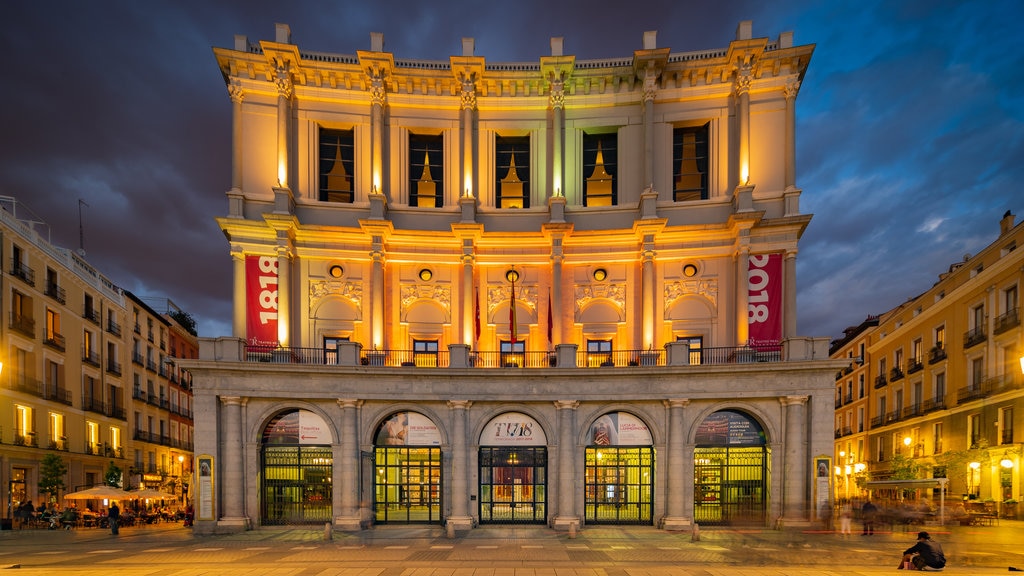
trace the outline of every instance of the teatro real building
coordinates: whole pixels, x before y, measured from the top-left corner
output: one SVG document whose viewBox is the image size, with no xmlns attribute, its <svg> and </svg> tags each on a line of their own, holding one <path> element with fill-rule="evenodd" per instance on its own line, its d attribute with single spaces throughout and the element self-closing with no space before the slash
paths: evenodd
<svg viewBox="0 0 1024 576">
<path fill-rule="evenodd" d="M 796 335 L 796 262 L 799 241 L 812 216 L 801 212 L 795 165 L 795 105 L 814 47 L 795 45 L 791 33 L 759 38 L 745 21 L 723 47 L 687 53 L 658 45 L 655 31 L 644 33 L 632 55 L 592 61 L 566 53 L 561 37 L 551 39 L 549 54 L 527 62 L 491 62 L 465 37 L 458 54 L 440 62 L 386 52 L 381 34 L 370 34 L 364 51 L 345 38 L 338 54 L 293 45 L 288 26 L 278 24 L 273 42 L 236 37 L 233 47 L 213 49 L 234 111 L 231 186 L 218 221 L 233 259 L 233 336 L 200 340 L 200 359 L 181 362 L 193 375 L 195 402 L 195 530 L 205 533 L 304 523 L 354 531 L 377 525 L 420 523 L 461 530 L 490 525 L 535 524 L 570 531 L 597 524 L 634 524 L 686 531 L 697 525 L 803 526 L 824 516 L 830 502 L 829 475 L 817 476 L 823 459 L 831 470 L 834 373 L 844 363 L 828 359 L 828 339 Z"/>
</svg>

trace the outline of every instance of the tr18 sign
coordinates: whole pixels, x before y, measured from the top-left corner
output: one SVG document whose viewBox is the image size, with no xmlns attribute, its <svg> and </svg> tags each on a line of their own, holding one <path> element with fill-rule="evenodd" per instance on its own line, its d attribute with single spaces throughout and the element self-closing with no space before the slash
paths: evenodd
<svg viewBox="0 0 1024 576">
<path fill-rule="evenodd" d="M 276 347 L 278 343 L 278 263 L 277 258 L 265 256 L 246 256 L 247 342 L 251 346 L 265 346 Z"/>
<path fill-rule="evenodd" d="M 781 280 L 782 254 L 775 253 L 749 256 L 748 275 L 748 322 L 749 326 L 748 337 L 748 344 L 752 347 L 776 346 L 780 343 L 782 322 L 781 315 Z"/>
</svg>

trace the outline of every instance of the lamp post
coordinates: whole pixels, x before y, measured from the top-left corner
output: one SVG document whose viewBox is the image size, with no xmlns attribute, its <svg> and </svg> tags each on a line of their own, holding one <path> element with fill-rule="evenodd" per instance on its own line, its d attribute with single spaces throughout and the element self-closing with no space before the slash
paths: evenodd
<svg viewBox="0 0 1024 576">
<path fill-rule="evenodd" d="M 977 480 L 976 476 L 980 467 L 980 462 L 974 461 L 969 463 L 970 472 L 969 473 L 969 484 L 968 489 L 969 497 L 976 497 L 975 490 Z"/>
</svg>

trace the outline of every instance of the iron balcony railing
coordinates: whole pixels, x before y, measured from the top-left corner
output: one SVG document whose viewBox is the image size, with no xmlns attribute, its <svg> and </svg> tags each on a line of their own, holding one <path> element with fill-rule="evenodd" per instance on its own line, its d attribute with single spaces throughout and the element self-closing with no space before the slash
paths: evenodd
<svg viewBox="0 0 1024 576">
<path fill-rule="evenodd" d="M 428 351 L 393 349 L 362 350 L 358 363 L 363 366 L 395 367 L 450 368 L 450 354 L 448 350 Z M 667 355 L 665 350 L 644 350 L 577 351 L 575 355 L 575 368 L 662 366 L 667 366 Z M 245 361 L 252 362 L 331 365 L 340 363 L 337 350 L 319 348 L 257 346 L 246 346 Z M 467 366 L 474 368 L 549 368 L 558 366 L 557 353 L 550 351 L 470 351 Z M 715 365 L 760 362 L 782 362 L 781 347 L 745 347 L 715 347 L 689 350 L 689 364 Z"/>
</svg>

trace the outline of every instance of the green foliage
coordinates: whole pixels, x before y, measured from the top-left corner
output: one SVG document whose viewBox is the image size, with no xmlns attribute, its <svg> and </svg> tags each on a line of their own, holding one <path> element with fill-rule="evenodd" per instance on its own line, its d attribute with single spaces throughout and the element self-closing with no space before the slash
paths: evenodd
<svg viewBox="0 0 1024 576">
<path fill-rule="evenodd" d="M 908 480 L 918 478 L 921 469 L 921 465 L 911 458 L 901 454 L 897 454 L 892 457 L 889 468 L 890 472 L 889 478 L 893 480 Z"/>
<path fill-rule="evenodd" d="M 198 336 L 197 329 L 197 324 L 194 318 L 188 313 L 184 311 L 176 309 L 167 314 L 188 332 L 194 336 Z"/>
<path fill-rule="evenodd" d="M 38 485 L 39 492 L 49 494 L 52 499 L 58 499 L 60 491 L 66 488 L 64 478 L 67 472 L 67 466 L 59 455 L 52 453 L 48 453 L 42 459 L 40 465 L 40 473 Z"/>
<path fill-rule="evenodd" d="M 105 484 L 119 488 L 122 486 L 122 469 L 115 464 L 114 461 L 110 461 L 110 463 L 104 474 Z"/>
</svg>

